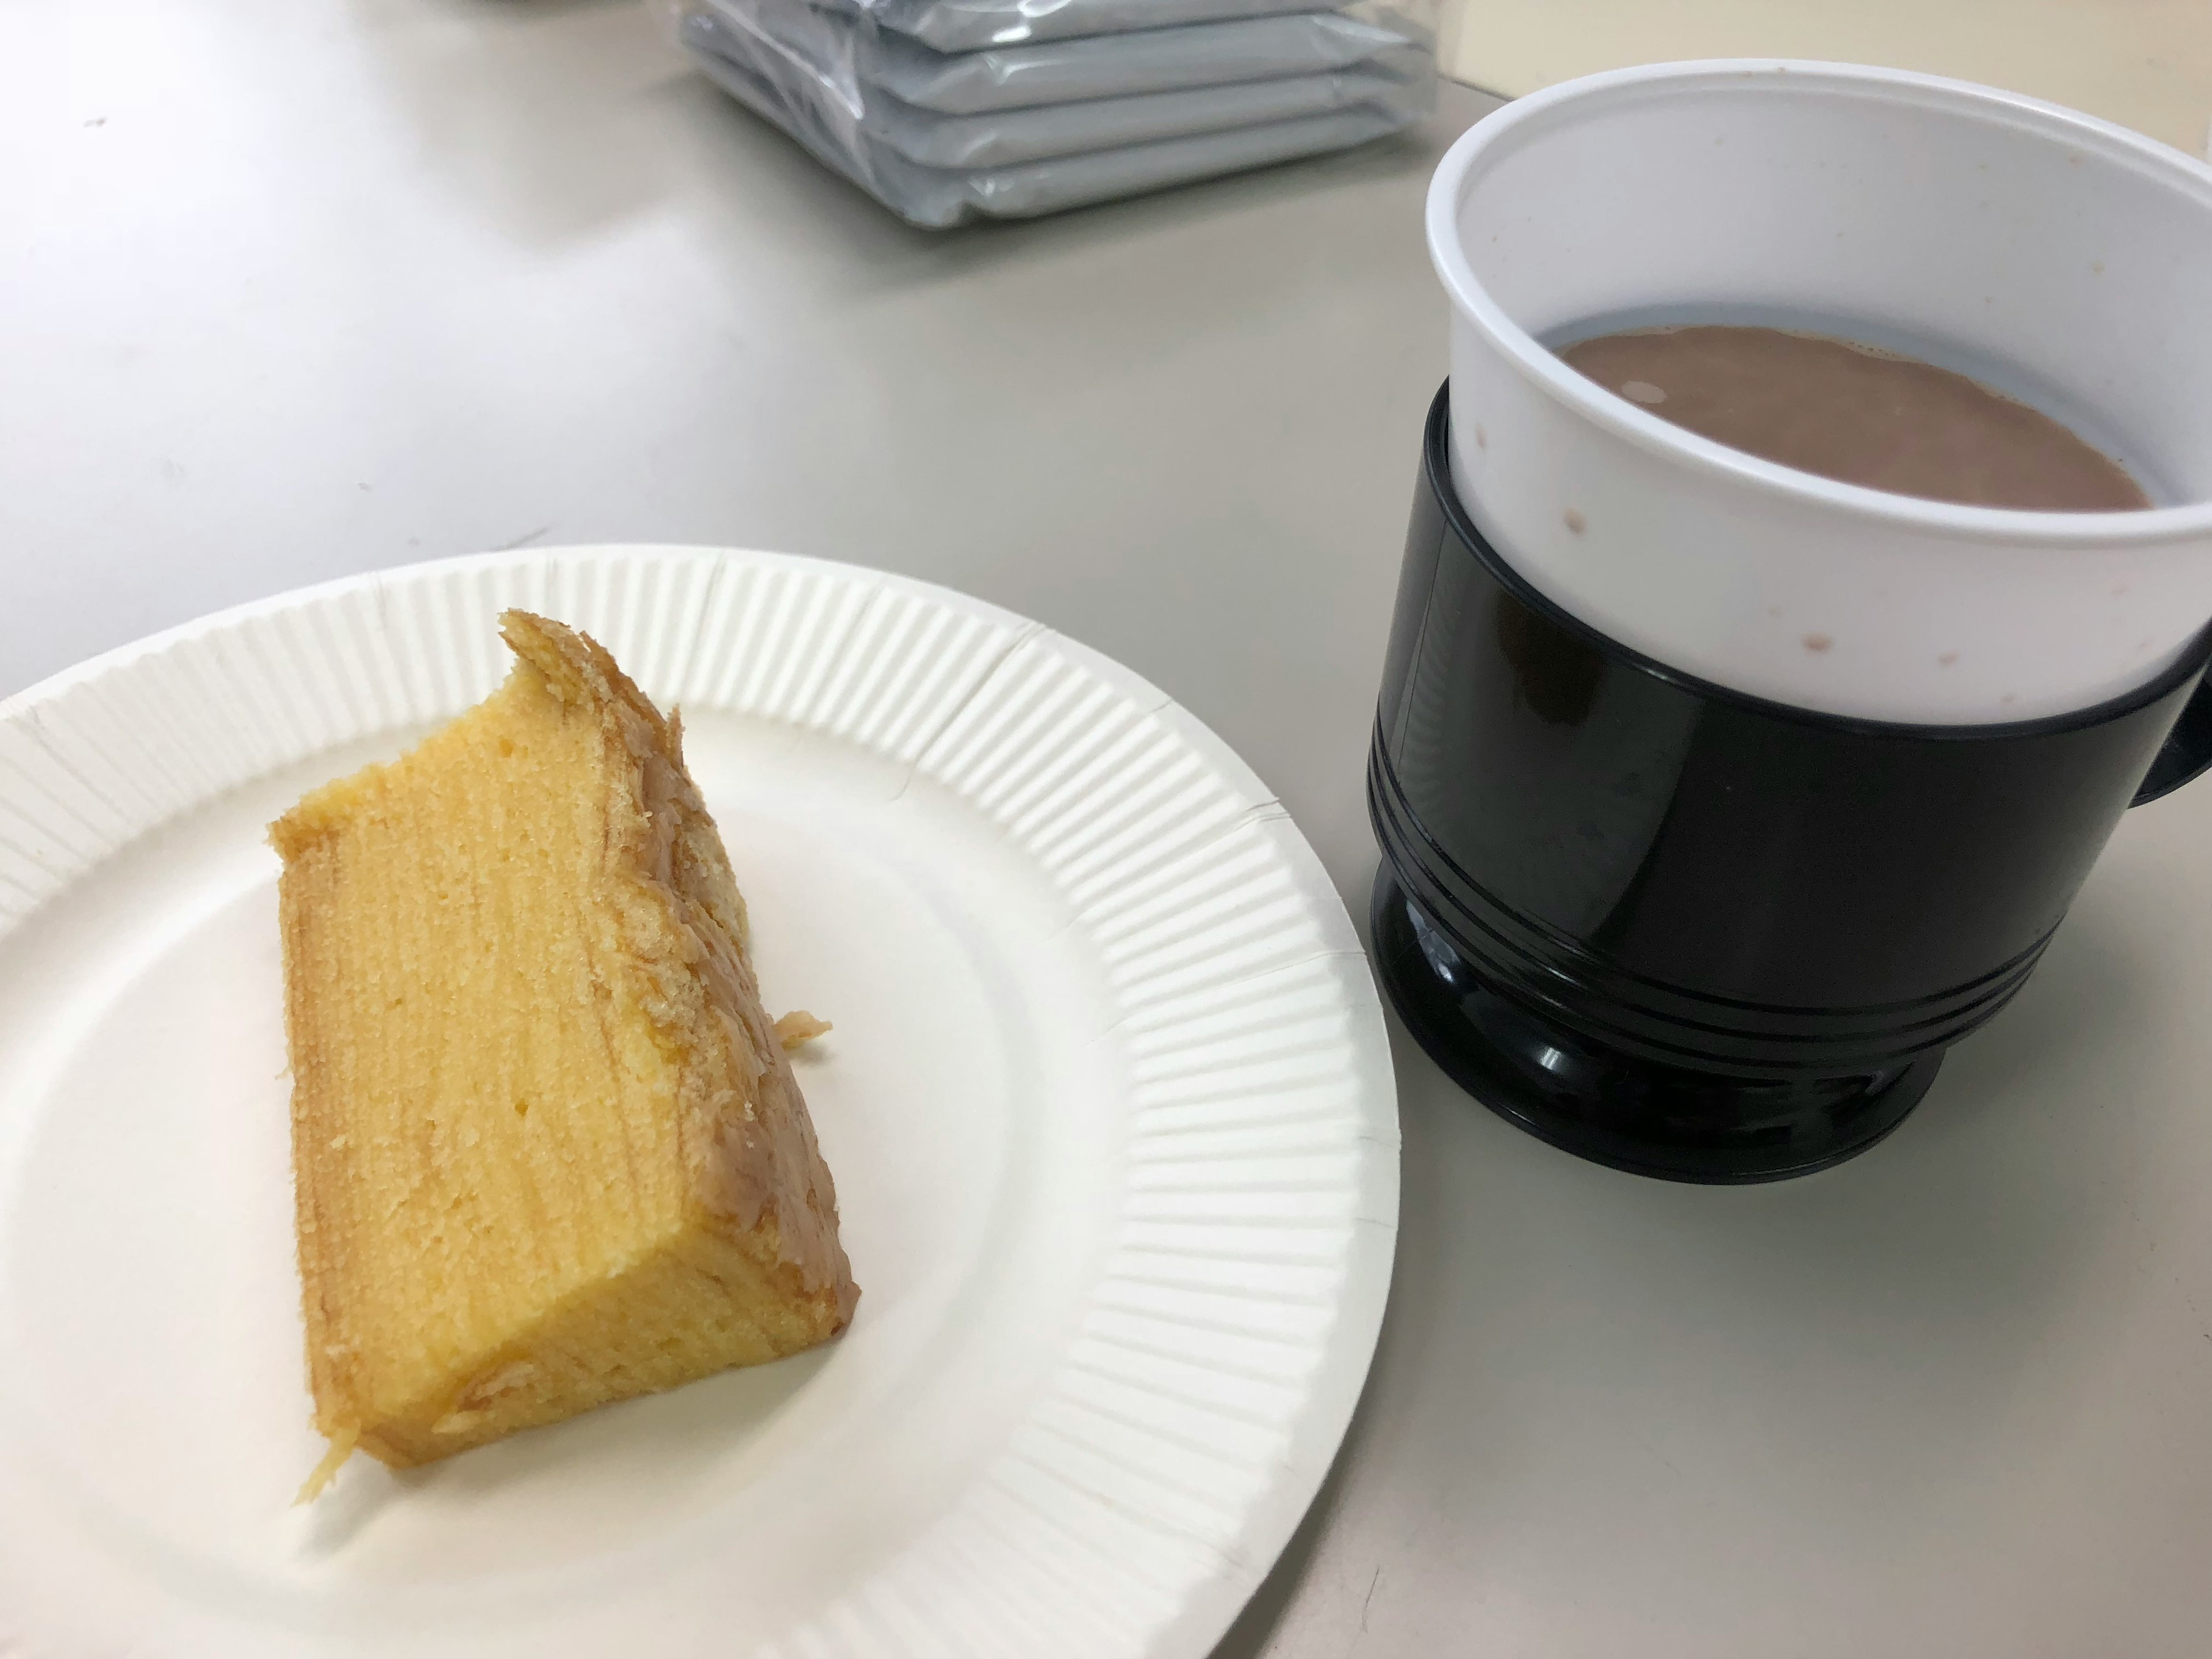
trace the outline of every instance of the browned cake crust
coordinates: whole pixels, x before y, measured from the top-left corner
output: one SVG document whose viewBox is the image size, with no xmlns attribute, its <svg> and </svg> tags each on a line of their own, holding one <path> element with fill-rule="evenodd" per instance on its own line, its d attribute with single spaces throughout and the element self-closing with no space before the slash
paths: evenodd
<svg viewBox="0 0 2212 1659">
<path fill-rule="evenodd" d="M 747 918 L 720 836 L 682 759 L 679 723 L 662 717 L 595 641 L 556 623 L 512 611 L 501 620 L 518 661 L 502 689 L 404 757 L 314 791 L 270 829 L 279 854 L 299 1249 L 310 1382 L 332 1470 L 355 1443 L 391 1465 L 416 1464 L 601 1404 L 805 1349 L 844 1328 L 858 1296 L 838 1236 L 835 1190 L 777 1030 L 765 1014 L 748 951 Z"/>
</svg>

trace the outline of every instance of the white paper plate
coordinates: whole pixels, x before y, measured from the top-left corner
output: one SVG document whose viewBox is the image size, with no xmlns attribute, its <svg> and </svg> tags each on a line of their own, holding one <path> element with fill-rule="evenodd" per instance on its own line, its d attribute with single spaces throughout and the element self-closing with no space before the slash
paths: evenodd
<svg viewBox="0 0 2212 1659">
<path fill-rule="evenodd" d="M 1393 1073 L 1369 969 L 1334 890 L 1285 813 L 1225 746 L 1152 687 L 1093 653 L 981 603 L 882 574 L 769 555 L 618 548 L 528 552 L 416 568 L 276 599 L 111 653 L 0 706 L 0 1654 L 268 1656 L 1198 1656 L 1212 1644 L 1284 1543 L 1338 1445 L 1373 1351 L 1395 1238 L 1397 1139 Z M 771 1012 L 810 1007 L 838 1028 L 801 1066 L 863 1295 L 849 1334 L 818 1352 L 610 1408 L 404 1475 L 357 1458 L 319 1504 L 289 1505 L 321 1446 L 308 1427 L 293 1254 L 273 859 L 262 827 L 307 787 L 401 748 L 492 689 L 507 666 L 493 618 L 514 603 L 586 627 L 686 723 L 688 750 L 751 906 Z"/>
</svg>

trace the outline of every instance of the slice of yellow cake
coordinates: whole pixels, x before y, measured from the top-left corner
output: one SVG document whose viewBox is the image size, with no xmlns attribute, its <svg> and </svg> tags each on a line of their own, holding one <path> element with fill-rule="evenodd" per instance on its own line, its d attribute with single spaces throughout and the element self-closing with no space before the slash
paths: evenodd
<svg viewBox="0 0 2212 1659">
<path fill-rule="evenodd" d="M 358 1446 L 391 1466 L 413 1466 L 623 1398 L 805 1350 L 844 1328 L 858 1296 L 838 1237 L 835 1192 L 777 1030 L 766 1018 L 749 955 L 746 913 L 718 832 L 682 760 L 680 734 L 588 636 L 525 612 L 508 611 L 502 629 L 518 659 L 501 689 L 410 752 L 313 792 L 277 822 L 299 1264 L 316 1425 L 331 1444 L 311 1492 Z M 793 1014 L 782 1036 L 796 1042 L 823 1028 Z"/>
</svg>

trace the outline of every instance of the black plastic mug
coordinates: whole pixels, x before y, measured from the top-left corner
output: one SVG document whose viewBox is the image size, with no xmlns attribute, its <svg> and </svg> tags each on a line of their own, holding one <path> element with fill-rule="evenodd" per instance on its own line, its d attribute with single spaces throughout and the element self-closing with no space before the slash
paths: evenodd
<svg viewBox="0 0 2212 1659">
<path fill-rule="evenodd" d="M 2212 629 L 2148 685 L 2078 713 L 2012 725 L 1898 726 L 1793 708 L 1716 686 L 1648 659 L 1572 617 L 1518 576 L 1476 531 L 1451 485 L 1449 397 L 1441 391 L 1431 411 L 1370 758 L 1368 799 L 1383 857 L 1374 896 L 1374 947 L 1384 987 L 1412 1032 L 1443 1069 L 1485 1104 L 1567 1151 L 1640 1173 L 1708 1182 L 1758 1181 L 1808 1172 L 1861 1152 L 1897 1125 L 1929 1089 L 1947 1048 L 1990 1019 L 2023 984 L 2124 810 L 2185 783 L 2212 763 L 2212 690 L 2198 690 L 2212 652 Z"/>
</svg>

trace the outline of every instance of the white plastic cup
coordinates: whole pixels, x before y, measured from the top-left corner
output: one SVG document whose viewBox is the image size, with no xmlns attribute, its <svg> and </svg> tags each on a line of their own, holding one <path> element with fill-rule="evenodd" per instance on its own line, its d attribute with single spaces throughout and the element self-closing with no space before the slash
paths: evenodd
<svg viewBox="0 0 2212 1659">
<path fill-rule="evenodd" d="M 1809 709 L 1913 724 L 2001 723 L 2080 710 L 2132 689 L 2171 664 L 2212 616 L 2212 167 L 2091 117 L 1996 90 L 1901 71 L 1821 64 L 1749 61 L 1659 65 L 1589 76 L 1510 104 L 1463 135 L 1437 167 L 1426 206 L 1431 255 L 1453 304 L 1450 397 L 1455 483 L 1477 527 L 1527 580 L 1591 626 L 1665 664 L 1731 688 Z M 1754 458 L 1683 430 L 1582 378 L 1547 348 L 1620 327 L 1690 319 L 1777 324 L 1844 335 L 1954 368 L 2044 410 L 2127 465 L 2157 505 L 2135 513 L 2029 514 L 1929 501 L 1833 482 Z"/>
</svg>

